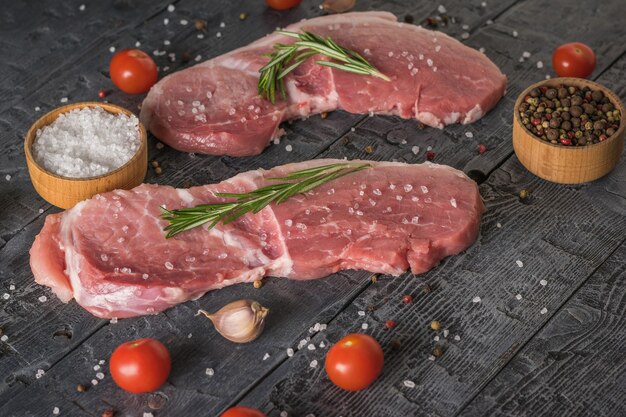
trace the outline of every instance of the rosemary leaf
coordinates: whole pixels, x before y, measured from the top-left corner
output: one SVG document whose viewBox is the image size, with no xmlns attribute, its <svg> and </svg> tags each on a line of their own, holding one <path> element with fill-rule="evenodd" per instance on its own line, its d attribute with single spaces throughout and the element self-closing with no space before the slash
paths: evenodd
<svg viewBox="0 0 626 417">
<path fill-rule="evenodd" d="M 161 217 L 170 223 L 163 230 L 167 232 L 166 238 L 170 238 L 180 233 L 208 223 L 208 229 L 212 228 L 221 222 L 226 224 L 248 213 L 257 213 L 270 204 L 279 204 L 295 195 L 305 193 L 319 186 L 349 174 L 369 168 L 370 164 L 335 163 L 292 172 L 282 177 L 267 178 L 268 181 L 281 181 L 276 184 L 271 184 L 246 193 L 216 193 L 217 197 L 234 198 L 236 201 L 230 202 L 198 205 L 194 207 L 172 210 L 161 207 L 162 212 Z"/>
<path fill-rule="evenodd" d="M 390 82 L 389 77 L 382 73 L 364 58 L 356 52 L 340 46 L 329 37 L 324 38 L 309 32 L 300 33 L 280 30 L 275 32 L 298 40 L 292 44 L 286 44 L 278 43 L 274 45 L 274 52 L 266 54 L 270 59 L 268 63 L 259 70 L 258 94 L 275 104 L 277 89 L 280 93 L 282 98 L 286 99 L 284 77 L 313 55 L 320 54 L 336 61 L 329 61 L 315 60 L 317 64 L 361 75 L 370 75 Z"/>
</svg>

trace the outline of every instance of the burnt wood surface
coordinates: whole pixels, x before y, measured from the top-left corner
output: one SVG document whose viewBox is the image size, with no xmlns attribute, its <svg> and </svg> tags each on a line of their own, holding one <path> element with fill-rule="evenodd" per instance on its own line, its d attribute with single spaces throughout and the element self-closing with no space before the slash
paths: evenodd
<svg viewBox="0 0 626 417">
<path fill-rule="evenodd" d="M 139 47 L 148 52 L 167 51 L 156 59 L 161 76 L 232 50 L 298 19 L 322 15 L 318 0 L 305 0 L 299 7 L 280 13 L 266 8 L 263 1 L 196 0 L 162 1 L 134 0 L 45 2 L 26 0 L 6 3 L 0 11 L 0 198 L 0 328 L 7 339 L 0 342 L 0 416 L 48 416 L 56 409 L 64 416 L 100 416 L 105 409 L 114 409 L 119 416 L 216 416 L 235 403 L 257 406 L 271 416 L 320 416 L 626 416 L 626 268 L 626 163 L 623 159 L 610 175 L 592 183 L 574 186 L 555 185 L 529 174 L 514 156 L 511 143 L 512 106 L 516 96 L 528 85 L 553 74 L 550 62 L 552 50 L 561 43 L 580 39 L 597 52 L 598 64 L 592 77 L 626 99 L 625 8 L 622 0 L 573 2 L 561 1 L 409 1 L 358 0 L 356 10 L 386 10 L 421 25 L 443 5 L 453 21 L 439 29 L 486 53 L 508 77 L 507 94 L 493 110 L 475 124 L 437 129 L 419 127 L 415 121 L 337 112 L 284 124 L 287 134 L 260 155 L 246 158 L 212 157 L 181 153 L 150 139 L 150 160 L 158 160 L 164 171 L 159 177 L 150 168 L 145 181 L 182 187 L 217 182 L 246 170 L 323 157 L 422 162 L 431 148 L 436 161 L 462 169 L 479 182 L 487 208 L 476 245 L 425 274 L 376 278 L 364 271 L 345 271 L 320 280 L 303 282 L 268 277 L 259 290 L 246 283 L 216 291 L 156 315 L 109 322 L 92 316 L 73 302 L 62 304 L 49 290 L 34 283 L 29 264 L 28 250 L 48 214 L 60 211 L 37 196 L 30 182 L 22 149 L 25 132 L 39 116 L 67 102 L 96 100 L 99 89 L 108 90 L 107 100 L 136 111 L 144 96 L 130 96 L 115 90 L 108 77 L 109 48 Z M 141 337 L 159 338 L 170 348 L 174 362 L 169 380 L 154 394 L 131 395 L 117 388 L 108 374 L 107 360 L 117 344 Z M 356 394 L 333 387 L 322 368 L 327 348 L 349 332 L 365 332 L 379 339 L 385 351 L 386 368 L 373 386 Z M 198 309 L 215 310 L 231 300 L 252 297 L 272 309 L 263 335 L 253 343 L 237 346 L 220 337 L 206 319 L 194 316 Z M 201 34 L 194 27 L 194 19 L 206 19 L 208 28 Z M 442 346 L 443 357 L 429 359 L 434 345 Z M 442 329 L 435 333 L 428 327 L 431 320 L 441 321 Z M 521 189 L 531 190 L 531 198 L 522 201 L 517 197 Z M 415 301 L 407 306 L 400 299 L 410 293 Z M 398 324 L 392 331 L 384 327 L 390 318 Z M 77 383 L 89 387 L 83 394 L 76 391 Z M 190 63 L 180 60 L 184 52 L 191 56 Z M 479 143 L 487 146 L 485 154 L 478 153 Z M 327 324 L 327 330 L 315 330 L 317 324 Z M 532 56 L 519 61 L 526 50 Z"/>
</svg>

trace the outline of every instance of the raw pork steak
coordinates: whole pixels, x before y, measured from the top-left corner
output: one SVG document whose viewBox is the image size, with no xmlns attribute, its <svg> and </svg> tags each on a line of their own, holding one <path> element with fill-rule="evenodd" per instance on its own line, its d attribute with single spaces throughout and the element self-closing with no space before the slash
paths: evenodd
<svg viewBox="0 0 626 417">
<path fill-rule="evenodd" d="M 269 59 L 262 54 L 269 53 L 276 42 L 293 43 L 294 39 L 276 34 L 269 35 L 247 46 L 165 77 L 151 89 L 143 104 L 140 117 L 145 126 L 158 138 L 178 150 L 216 155 L 242 156 L 260 154 L 272 138 L 282 135 L 279 125 L 281 121 L 339 109 L 354 113 L 394 114 L 404 118 L 414 118 L 427 125 L 441 128 L 450 123 L 470 123 L 480 118 L 495 105 L 505 92 L 506 78 L 487 57 L 440 32 L 426 30 L 420 27 L 396 22 L 395 16 L 386 12 L 363 12 L 326 16 L 298 22 L 285 29 L 292 31 L 309 31 L 322 36 L 329 36 L 342 46 L 356 51 L 393 80 L 389 82 L 374 77 L 353 74 L 315 64 L 313 58 L 302 65 L 285 79 L 289 97 L 273 104 L 257 95 L 258 71 Z"/>
<path fill-rule="evenodd" d="M 371 162 L 372 168 L 342 177 L 302 195 L 297 195 L 276 206 L 268 206 L 256 215 L 248 214 L 227 225 L 220 224 L 212 229 L 196 228 L 166 240 L 163 230 L 167 223 L 160 219 L 160 206 L 179 208 L 221 201 L 214 192 L 247 192 L 270 183 L 267 178 L 282 176 L 292 171 L 342 161 L 336 160 L 315 160 L 281 166 L 267 171 L 260 170 L 243 173 L 221 183 L 184 189 L 145 184 L 128 191 L 119 190 L 96 196 L 62 213 L 49 215 L 31 250 L 31 267 L 37 282 L 50 287 L 65 303 L 72 298 L 93 314 L 100 317 L 126 317 L 158 312 L 185 301 L 197 298 L 208 291 L 241 282 L 251 282 L 267 275 L 297 279 L 313 279 L 323 277 L 343 269 L 364 269 L 371 272 L 398 275 L 409 268 L 416 274 L 429 270 L 447 256 L 459 253 L 472 244 L 477 237 L 481 215 L 484 209 L 476 184 L 461 172 L 447 166 L 428 163 L 418 165 L 384 162 Z"/>
</svg>

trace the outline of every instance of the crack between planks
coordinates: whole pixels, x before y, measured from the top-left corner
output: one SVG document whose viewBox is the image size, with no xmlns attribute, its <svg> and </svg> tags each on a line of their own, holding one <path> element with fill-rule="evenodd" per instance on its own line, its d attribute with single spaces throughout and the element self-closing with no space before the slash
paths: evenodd
<svg viewBox="0 0 626 417">
<path fill-rule="evenodd" d="M 499 370 L 495 373 L 483 383 L 481 385 L 479 390 L 461 405 L 461 406 L 453 415 L 454 417 L 458 417 L 483 391 L 493 380 L 497 378 L 510 363 L 518 356 L 520 351 L 540 333 L 547 325 L 551 323 L 555 316 L 562 312 L 564 308 L 582 288 L 597 272 L 626 242 L 626 238 L 619 243 L 597 267 L 592 270 L 589 274 L 571 293 L 559 306 L 550 317 L 550 318 L 537 328 L 535 332 L 530 335 L 526 341 L 518 346 L 514 355 L 511 356 L 509 360 L 502 364 Z"/>
</svg>

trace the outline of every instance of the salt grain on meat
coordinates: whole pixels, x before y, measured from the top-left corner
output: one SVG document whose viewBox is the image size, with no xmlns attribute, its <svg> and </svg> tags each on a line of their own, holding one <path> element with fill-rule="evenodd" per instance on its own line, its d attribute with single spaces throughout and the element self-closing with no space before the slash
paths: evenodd
<svg viewBox="0 0 626 417">
<path fill-rule="evenodd" d="M 120 318 L 155 313 L 191 299 L 196 299 L 205 292 L 238 282 L 252 282 L 266 275 L 302 280 L 320 278 L 348 268 L 398 276 L 408 269 L 417 274 L 430 270 L 444 258 L 467 249 L 475 241 L 484 207 L 476 183 L 459 171 L 447 166 L 429 163 L 417 164 L 366 161 L 373 167 L 337 179 L 314 190 L 304 205 L 298 196 L 267 207 L 256 214 L 249 213 L 225 225 L 221 223 L 211 230 L 199 227 L 166 240 L 163 228 L 167 223 L 160 219 L 161 207 L 175 208 L 217 202 L 214 192 L 247 192 L 270 183 L 267 178 L 280 177 L 294 171 L 343 161 L 339 160 L 315 160 L 281 166 L 268 170 L 249 171 L 217 184 L 195 187 L 185 190 L 190 197 L 182 204 L 179 190 L 166 186 L 144 184 L 129 191 L 117 190 L 83 202 L 64 212 L 48 215 L 43 228 L 31 248 L 31 266 L 36 282 L 50 287 L 63 302 L 73 299 L 97 317 Z M 407 198 L 430 188 L 429 198 Z M 365 195 L 360 196 L 354 184 L 366 184 Z M 405 183 L 421 184 L 405 192 Z M 358 203 L 358 216 L 347 213 Z M 192 269 L 184 259 L 195 258 Z M 407 195 L 401 202 L 395 198 L 398 193 Z M 389 183 L 403 185 L 389 191 Z M 380 204 L 370 205 L 369 198 L 375 198 Z M 107 236 L 107 239 L 93 239 L 92 236 Z M 454 197 L 457 209 L 449 203 Z M 122 230 L 131 223 L 134 227 Z"/>
<path fill-rule="evenodd" d="M 433 51 L 433 32 L 410 24 L 398 26 L 395 15 L 385 12 L 355 12 L 324 16 L 298 22 L 284 29 L 291 31 L 307 30 L 322 36 L 331 36 L 335 42 L 349 49 L 363 51 L 366 58 L 384 74 L 393 78 L 392 82 L 320 66 L 310 59 L 285 77 L 287 100 L 278 99 L 275 104 L 258 96 L 258 70 L 268 61 L 266 55 L 276 42 L 289 43 L 295 40 L 278 34 L 272 34 L 241 48 L 165 77 L 151 89 L 142 106 L 140 118 L 146 127 L 160 140 L 181 151 L 218 155 L 242 156 L 260 154 L 271 141 L 285 133 L 279 126 L 280 122 L 339 109 L 360 114 L 392 114 L 438 128 L 455 123 L 470 123 L 479 119 L 494 106 L 504 94 L 506 78 L 494 63 L 483 54 L 442 33 L 437 33 L 436 62 L 423 51 Z M 187 103 L 200 99 L 206 106 L 205 119 L 197 121 L 188 105 L 181 109 L 174 104 L 178 99 Z M 389 55 L 398 56 L 395 51 L 407 52 L 406 59 L 389 59 Z M 408 59 L 419 55 L 420 61 L 411 62 L 415 67 L 407 70 Z M 206 91 L 213 91 L 213 100 L 207 101 L 203 96 Z M 384 37 L 373 34 L 372 25 L 385 33 Z M 246 109 L 252 104 L 260 111 L 253 113 Z"/>
</svg>

